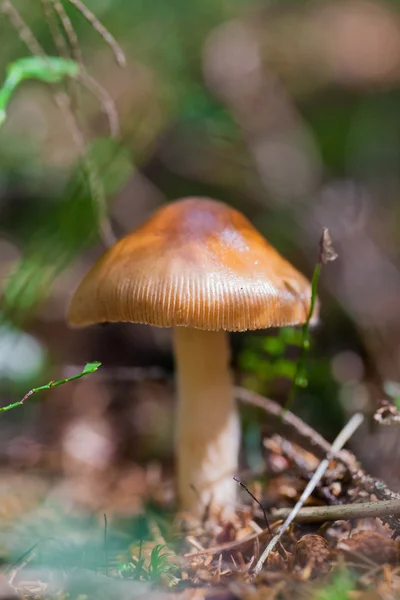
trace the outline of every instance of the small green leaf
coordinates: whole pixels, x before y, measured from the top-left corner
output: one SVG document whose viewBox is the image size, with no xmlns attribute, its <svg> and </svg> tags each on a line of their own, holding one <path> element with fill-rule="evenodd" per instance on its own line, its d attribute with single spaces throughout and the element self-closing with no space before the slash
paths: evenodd
<svg viewBox="0 0 400 600">
<path fill-rule="evenodd" d="M 92 363 L 87 363 L 83 370 L 81 374 L 83 375 L 88 373 L 92 373 L 96 371 L 101 365 L 101 363 L 99 362 L 94 362 Z"/>
</svg>

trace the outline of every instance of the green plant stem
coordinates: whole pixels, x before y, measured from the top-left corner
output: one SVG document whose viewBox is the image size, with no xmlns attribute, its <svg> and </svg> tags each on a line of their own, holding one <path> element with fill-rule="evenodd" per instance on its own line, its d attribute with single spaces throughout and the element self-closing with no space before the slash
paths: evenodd
<svg viewBox="0 0 400 600">
<path fill-rule="evenodd" d="M 318 284 L 322 268 L 322 263 L 320 260 L 316 265 L 313 274 L 311 288 L 311 296 L 310 309 L 305 323 L 302 328 L 302 338 L 300 355 L 296 365 L 296 369 L 288 399 L 283 408 L 282 417 L 283 418 L 286 412 L 291 408 L 295 398 L 297 388 L 299 385 L 300 374 L 304 372 L 305 364 L 310 345 L 309 336 L 309 330 L 310 324 L 316 304 Z"/>
<path fill-rule="evenodd" d="M 26 400 L 33 395 L 41 391 L 53 388 L 67 383 L 78 379 L 88 374 L 93 373 L 101 366 L 101 362 L 95 362 L 93 363 L 88 363 L 85 367 L 82 372 L 68 378 L 56 381 L 51 381 L 46 384 L 30 390 L 20 401 L 16 402 L 4 407 L 0 407 L 0 413 L 8 411 L 19 406 L 23 405 Z"/>
</svg>

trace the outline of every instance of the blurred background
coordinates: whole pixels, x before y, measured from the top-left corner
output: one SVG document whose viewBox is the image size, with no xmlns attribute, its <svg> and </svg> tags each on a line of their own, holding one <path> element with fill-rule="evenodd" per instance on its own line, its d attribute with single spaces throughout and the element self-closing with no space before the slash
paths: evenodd
<svg viewBox="0 0 400 600">
<path fill-rule="evenodd" d="M 14 94 L 0 133 L 0 405 L 18 401 L 30 388 L 77 373 L 89 360 L 103 362 L 98 373 L 30 398 L 23 407 L 0 415 L 0 493 L 16 490 L 14 502 L 2 502 L 1 511 L 18 512 L 37 498 L 56 499 L 95 513 L 126 515 L 140 512 L 147 497 L 160 495 L 173 472 L 173 365 L 170 331 L 126 323 L 71 331 L 64 320 L 72 290 L 107 245 L 135 227 L 161 205 L 181 196 L 200 195 L 221 199 L 243 212 L 278 250 L 310 279 L 316 265 L 321 228 L 328 227 L 340 259 L 323 269 L 318 292 L 321 302 L 321 322 L 314 328 L 307 366 L 308 387 L 298 389 L 293 410 L 331 440 L 351 413 L 359 409 L 367 414 L 366 424 L 353 441 L 353 449 L 367 469 L 399 491 L 400 436 L 395 426 L 380 429 L 370 418 L 384 397 L 400 395 L 396 382 L 400 380 L 400 10 L 398 1 L 350 0 L 190 0 L 84 0 L 115 39 L 114 43 L 80 12 L 78 2 L 16 0 L 0 3 L 0 79 L 13 61 L 32 52 L 71 56 L 84 64 L 82 82 L 52 87 L 36 81 L 25 82 Z M 297 336 L 285 330 L 231 335 L 236 382 L 284 403 L 288 396 L 299 352 Z M 261 439 L 264 416 L 246 407 L 243 411 L 243 465 L 257 468 L 262 464 Z M 126 56 L 125 67 L 119 51 L 117 41 Z"/>
</svg>

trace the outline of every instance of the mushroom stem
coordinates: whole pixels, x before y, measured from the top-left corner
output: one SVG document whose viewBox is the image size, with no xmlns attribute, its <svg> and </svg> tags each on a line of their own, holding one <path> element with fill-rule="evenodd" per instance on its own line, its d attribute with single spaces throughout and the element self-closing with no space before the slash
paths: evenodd
<svg viewBox="0 0 400 600">
<path fill-rule="evenodd" d="M 230 355 L 228 337 L 224 330 L 212 332 L 177 326 L 174 331 L 175 354 L 177 365 L 178 414 L 176 440 L 177 468 L 177 485 L 180 508 L 200 517 L 211 500 L 213 506 L 232 511 L 236 498 L 236 485 L 232 478 L 237 470 L 240 438 L 240 429 L 229 364 Z"/>
</svg>

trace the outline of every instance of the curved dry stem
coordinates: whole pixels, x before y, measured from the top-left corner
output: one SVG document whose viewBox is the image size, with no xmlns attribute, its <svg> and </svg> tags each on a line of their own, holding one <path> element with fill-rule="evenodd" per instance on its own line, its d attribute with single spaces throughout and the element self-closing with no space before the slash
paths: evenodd
<svg viewBox="0 0 400 600">
<path fill-rule="evenodd" d="M 67 37 L 68 41 L 71 51 L 71 56 L 80 65 L 81 69 L 83 65 L 83 60 L 78 38 L 71 21 L 62 4 L 59 0 L 51 0 L 54 10 L 57 14 L 60 21 Z"/>
<path fill-rule="evenodd" d="M 99 101 L 101 108 L 107 119 L 110 132 L 111 137 L 118 137 L 120 130 L 120 124 L 117 109 L 114 101 L 106 89 L 84 69 L 79 74 L 78 79 Z"/>
<path fill-rule="evenodd" d="M 17 32 L 20 38 L 25 44 L 33 55 L 43 56 L 45 55 L 44 51 L 31 30 L 27 25 L 17 10 L 9 0 L 3 0 L 1 7 L 1 12 L 6 15 L 10 23 Z"/>
<path fill-rule="evenodd" d="M 112 51 L 118 64 L 121 66 L 126 66 L 126 60 L 125 55 L 121 47 L 112 35 L 97 18 L 86 6 L 81 0 L 68 0 L 86 19 L 91 25 L 101 36 L 108 45 Z"/>
<path fill-rule="evenodd" d="M 56 90 L 54 96 L 56 103 L 62 112 L 69 125 L 72 137 L 82 159 L 91 194 L 96 207 L 98 218 L 98 228 L 102 239 L 107 246 L 114 242 L 115 238 L 107 213 L 107 206 L 103 188 L 96 166 L 86 150 L 86 140 L 79 122 L 79 118 L 72 106 L 71 99 L 75 97 L 76 88 L 70 88 L 70 94 Z M 46 58 L 46 53 L 18 11 L 9 0 L 2 0 L 1 10 L 7 17 L 9 21 L 32 54 Z M 71 24 L 65 32 L 68 37 L 73 32 L 70 42 L 80 57 L 79 45 Z M 66 52 L 66 47 L 60 40 L 61 31 L 54 39 L 62 52 Z M 110 123 L 110 130 L 115 131 L 115 110 Z M 61 22 L 65 30 L 66 22 L 70 23 L 69 17 L 62 17 Z M 53 8 L 60 5 L 58 0 L 51 0 Z M 65 12 L 61 5 L 61 16 Z M 50 17 L 53 22 L 53 31 L 55 32 L 54 20 Z M 110 109 L 108 103 L 107 110 L 107 115 Z M 46 6 L 46 2 L 42 2 L 42 6 Z"/>
<path fill-rule="evenodd" d="M 80 66 L 80 71 L 78 79 L 99 101 L 101 108 L 107 119 L 111 137 L 117 137 L 120 132 L 118 113 L 114 101 L 106 89 L 94 78 L 86 71 L 83 61 L 78 38 L 69 17 L 64 8 L 59 0 L 41 0 L 43 12 L 50 30 L 59 55 L 65 58 L 73 58 Z M 65 35 L 68 37 L 69 46 L 66 41 Z"/>
<path fill-rule="evenodd" d="M 66 59 L 70 58 L 70 52 L 66 40 L 60 27 L 58 21 L 55 17 L 53 6 L 53 0 L 41 0 L 42 10 L 44 15 L 59 55 Z"/>
</svg>

